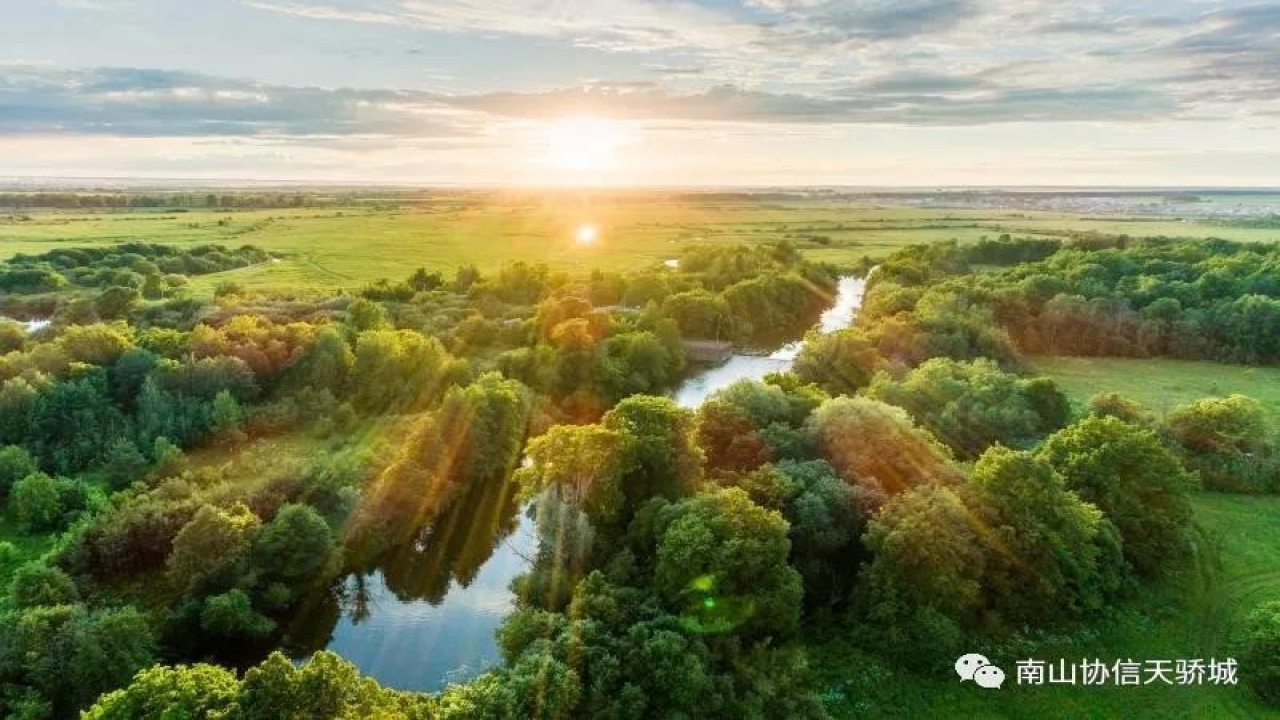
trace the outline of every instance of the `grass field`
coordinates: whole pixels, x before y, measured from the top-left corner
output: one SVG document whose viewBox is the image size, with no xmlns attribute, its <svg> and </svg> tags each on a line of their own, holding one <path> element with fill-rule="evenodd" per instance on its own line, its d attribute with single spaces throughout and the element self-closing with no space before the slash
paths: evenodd
<svg viewBox="0 0 1280 720">
<path fill-rule="evenodd" d="M 252 288 L 279 291 L 351 289 L 380 278 L 402 278 L 420 264 L 448 275 L 459 265 L 470 263 L 489 270 L 511 261 L 545 262 L 554 267 L 579 271 L 595 268 L 622 270 L 659 262 L 676 255 L 683 244 L 711 242 L 757 242 L 792 238 L 813 258 L 843 264 L 887 254 L 906 244 L 956 239 L 964 243 L 999 234 L 1058 234 L 1075 229 L 1136 235 L 1215 236 L 1249 240 L 1274 240 L 1280 231 L 1232 228 L 1209 224 L 1042 213 L 871 206 L 847 201 L 769 202 L 691 200 L 662 195 L 540 194 L 444 195 L 429 202 L 401 206 L 367 205 L 340 208 L 215 211 L 33 212 L 26 216 L 0 216 L 0 259 L 16 253 L 39 253 L 62 244 L 99 245 L 135 240 L 165 243 L 255 244 L 281 256 L 281 262 L 201 278 L 196 287 L 206 289 L 229 278 Z M 592 246 L 573 243 L 575 228 L 587 223 L 599 226 L 602 238 Z"/>
<path fill-rule="evenodd" d="M 979 718 L 1202 718 L 1245 718 L 1280 717 L 1280 713 L 1256 701 L 1243 685 L 1043 686 L 1017 685 L 1014 667 L 1018 660 L 1032 658 L 1043 661 L 1097 659 L 1107 662 L 1234 657 L 1236 650 L 1234 637 L 1243 615 L 1260 602 L 1280 598 L 1280 569 L 1274 559 L 1280 555 L 1280 498 L 1225 495 L 1206 493 L 1195 498 L 1198 555 L 1189 571 L 1159 587 L 1147 589 L 1122 608 L 1117 618 L 1088 633 L 1044 642 L 1028 653 L 1005 654 L 985 648 L 973 648 L 1004 668 L 1008 679 L 1000 690 L 985 690 L 970 683 L 961 683 L 950 670 L 924 675 L 897 672 L 841 641 L 826 641 L 813 644 L 813 661 L 827 685 L 830 710 L 840 717 Z"/>
<path fill-rule="evenodd" d="M 1280 427 L 1280 368 L 1229 365 L 1194 361 L 1103 358 L 1051 357 L 1035 357 L 1031 361 L 1034 372 L 1054 378 L 1072 399 L 1083 405 L 1094 394 L 1102 392 L 1119 392 L 1144 404 L 1157 413 L 1165 412 L 1178 405 L 1206 396 L 1223 396 L 1234 393 L 1245 394 L 1261 402 L 1276 424 Z"/>
</svg>

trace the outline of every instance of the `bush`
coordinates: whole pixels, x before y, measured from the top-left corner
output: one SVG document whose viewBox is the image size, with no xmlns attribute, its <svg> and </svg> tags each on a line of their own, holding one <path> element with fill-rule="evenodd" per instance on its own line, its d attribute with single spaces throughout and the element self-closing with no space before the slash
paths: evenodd
<svg viewBox="0 0 1280 720">
<path fill-rule="evenodd" d="M 1258 696 L 1271 704 L 1280 705 L 1280 601 L 1272 601 L 1262 604 L 1249 614 L 1246 620 L 1245 648 L 1240 660 L 1240 667 L 1245 680 Z"/>
</svg>

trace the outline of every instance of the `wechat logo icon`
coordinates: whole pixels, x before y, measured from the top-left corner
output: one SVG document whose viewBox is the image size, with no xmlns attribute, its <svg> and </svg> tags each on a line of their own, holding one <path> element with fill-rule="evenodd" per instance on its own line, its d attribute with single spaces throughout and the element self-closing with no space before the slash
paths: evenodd
<svg viewBox="0 0 1280 720">
<path fill-rule="evenodd" d="M 997 689 L 1001 687 L 1005 678 L 1004 672 L 998 667 L 992 664 L 985 656 L 975 653 L 971 653 L 961 656 L 955 663 L 955 669 L 961 680 L 966 681 L 971 680 L 980 687 L 988 689 Z"/>
</svg>

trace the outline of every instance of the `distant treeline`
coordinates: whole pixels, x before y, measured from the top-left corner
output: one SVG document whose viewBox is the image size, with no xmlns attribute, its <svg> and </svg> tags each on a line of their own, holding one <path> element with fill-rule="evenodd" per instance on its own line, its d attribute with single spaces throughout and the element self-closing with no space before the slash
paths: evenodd
<svg viewBox="0 0 1280 720">
<path fill-rule="evenodd" d="M 153 194 L 125 193 L 33 192 L 29 193 L 0 193 L 0 207 L 15 210 L 43 208 L 56 209 L 185 208 L 292 208 L 321 204 L 322 198 L 308 193 L 159 193 Z"/>
<path fill-rule="evenodd" d="M 893 329 L 877 341 L 885 355 L 912 365 L 938 355 L 962 359 L 984 356 L 1015 364 L 1019 353 L 1095 356 L 1166 357 L 1258 364 L 1280 363 L 1280 252 L 1273 246 L 1214 239 L 1201 240 L 1135 239 L 1117 236 L 1082 238 L 1061 242 L 1039 239 L 1004 239 L 967 246 L 938 244 L 907 249 L 880 264 L 861 324 Z M 998 272 L 970 275 L 970 263 L 1012 266 Z"/>
<path fill-rule="evenodd" d="M 140 291 L 149 297 L 160 297 L 165 283 L 172 285 L 182 284 L 168 277 L 209 274 L 265 262 L 271 255 L 265 251 L 248 245 L 235 249 L 210 244 L 184 248 L 173 246 L 136 242 L 98 248 L 61 248 L 37 255 L 18 254 L 0 265 L 0 291 L 25 294 L 48 292 L 70 285 L 86 287 L 121 287 Z"/>
</svg>

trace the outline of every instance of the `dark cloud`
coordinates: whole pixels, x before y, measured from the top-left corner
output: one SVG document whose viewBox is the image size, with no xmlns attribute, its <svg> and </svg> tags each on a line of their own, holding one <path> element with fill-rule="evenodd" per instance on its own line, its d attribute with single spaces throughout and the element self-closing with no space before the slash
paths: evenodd
<svg viewBox="0 0 1280 720">
<path fill-rule="evenodd" d="M 861 92 L 895 94 L 908 93 L 944 93 L 974 91 L 993 87 L 992 83 L 981 77 L 910 71 L 902 71 L 874 77 L 856 87 L 856 91 Z"/>
<path fill-rule="evenodd" d="M 1097 21 L 1074 20 L 1076 21 L 1061 21 L 1048 23 L 1034 27 L 1033 32 L 1040 34 L 1053 35 L 1117 35 L 1123 32 L 1122 26 L 1115 23 L 1109 23 Z"/>
</svg>

